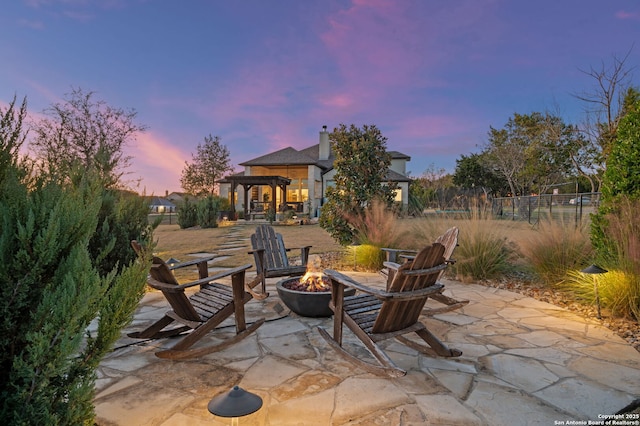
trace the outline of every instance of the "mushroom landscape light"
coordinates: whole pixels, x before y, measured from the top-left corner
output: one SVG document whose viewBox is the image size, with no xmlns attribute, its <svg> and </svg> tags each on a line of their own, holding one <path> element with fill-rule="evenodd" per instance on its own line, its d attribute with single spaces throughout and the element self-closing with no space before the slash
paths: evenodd
<svg viewBox="0 0 640 426">
<path fill-rule="evenodd" d="M 234 386 L 229 392 L 212 398 L 208 405 L 208 411 L 213 414 L 222 417 L 232 417 L 232 425 L 237 425 L 239 417 L 245 416 L 253 413 L 259 410 L 262 406 L 263 402 L 261 397 L 255 394 L 246 391 L 238 386 Z"/>
<path fill-rule="evenodd" d="M 595 299 L 597 307 L 597 318 L 601 320 L 601 310 L 599 296 L 597 279 L 597 275 L 607 273 L 608 271 L 596 265 L 591 265 L 580 272 L 587 274 L 593 275 L 593 279 Z"/>
</svg>

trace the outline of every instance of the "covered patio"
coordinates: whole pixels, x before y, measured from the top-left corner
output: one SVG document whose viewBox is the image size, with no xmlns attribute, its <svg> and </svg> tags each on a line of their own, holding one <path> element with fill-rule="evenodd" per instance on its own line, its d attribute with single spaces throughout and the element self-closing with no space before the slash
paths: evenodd
<svg viewBox="0 0 640 426">
<path fill-rule="evenodd" d="M 256 211 L 251 207 L 251 203 L 249 199 L 249 192 L 253 186 L 270 186 L 273 195 L 269 201 L 270 207 L 274 213 L 278 211 L 276 192 L 278 188 L 281 190 L 281 204 L 287 205 L 287 193 L 286 189 L 287 185 L 291 184 L 291 179 L 280 176 L 236 176 L 232 175 L 222 178 L 218 183 L 230 184 L 230 201 L 232 212 L 232 217 L 236 217 L 236 211 L 235 206 L 236 202 L 235 195 L 235 191 L 238 185 L 243 186 L 244 213 L 244 217 L 247 221 Z"/>
</svg>

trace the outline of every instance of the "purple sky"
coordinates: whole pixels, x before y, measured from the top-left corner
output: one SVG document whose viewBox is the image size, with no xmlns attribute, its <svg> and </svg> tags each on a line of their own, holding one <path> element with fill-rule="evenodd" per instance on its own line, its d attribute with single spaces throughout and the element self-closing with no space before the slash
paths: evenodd
<svg viewBox="0 0 640 426">
<path fill-rule="evenodd" d="M 631 52 L 627 66 L 640 66 L 640 2 L 633 0 L 440 0 L 223 0 L 12 0 L 3 3 L 0 13 L 0 106 L 4 107 L 14 96 L 27 97 L 30 112 L 35 115 L 70 92 L 72 87 L 96 92 L 96 97 L 114 106 L 138 111 L 138 122 L 149 127 L 127 150 L 134 157 L 131 178 L 143 178 L 139 190 L 157 194 L 181 190 L 179 180 L 184 164 L 208 134 L 218 135 L 230 150 L 233 166 L 259 156 L 289 146 L 300 149 L 317 143 L 322 124 L 332 129 L 339 124 L 376 124 L 388 139 L 388 148 L 412 156 L 407 170 L 419 177 L 431 164 L 452 173 L 459 155 L 475 152 L 484 143 L 490 126 L 501 128 L 513 114 L 550 110 L 561 115 L 568 124 L 583 119 L 583 106 L 572 94 L 594 90 L 594 80 L 581 72 Z"/>
</svg>

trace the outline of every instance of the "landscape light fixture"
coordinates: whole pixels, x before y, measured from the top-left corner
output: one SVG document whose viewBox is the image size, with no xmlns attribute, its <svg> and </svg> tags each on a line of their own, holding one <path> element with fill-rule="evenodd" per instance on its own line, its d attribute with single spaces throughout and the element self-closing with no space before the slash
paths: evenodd
<svg viewBox="0 0 640 426">
<path fill-rule="evenodd" d="M 593 275 L 594 291 L 597 308 L 597 318 L 601 320 L 601 311 L 599 295 L 598 288 L 597 275 L 607 273 L 608 271 L 594 264 L 592 264 L 586 268 L 581 271 L 583 273 Z"/>
<path fill-rule="evenodd" d="M 246 391 L 238 386 L 234 386 L 230 391 L 221 395 L 212 398 L 208 405 L 208 411 L 216 416 L 232 418 L 232 425 L 238 425 L 238 418 L 244 416 L 251 414 L 259 410 L 262 406 L 263 402 L 261 397 L 255 394 Z"/>
<path fill-rule="evenodd" d="M 175 266 L 176 264 L 180 263 L 180 261 L 174 258 L 171 258 L 167 260 L 166 263 L 167 264 L 171 267 Z"/>
</svg>

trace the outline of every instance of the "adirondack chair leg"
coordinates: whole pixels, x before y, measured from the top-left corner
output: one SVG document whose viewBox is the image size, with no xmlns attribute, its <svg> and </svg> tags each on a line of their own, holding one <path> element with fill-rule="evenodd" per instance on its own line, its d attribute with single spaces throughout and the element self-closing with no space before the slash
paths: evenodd
<svg viewBox="0 0 640 426">
<path fill-rule="evenodd" d="M 158 358 L 177 360 L 195 358 L 199 357 L 222 350 L 238 342 L 258 329 L 265 322 L 265 318 L 261 318 L 241 332 L 230 338 L 216 345 L 201 348 L 197 348 L 182 350 L 174 350 L 173 348 L 155 353 Z"/>
<path fill-rule="evenodd" d="M 457 357 L 462 355 L 461 351 L 457 349 L 452 349 L 447 346 L 434 335 L 433 335 L 426 327 L 415 331 L 431 348 L 428 348 L 402 336 L 396 336 L 396 339 L 408 346 L 421 352 L 429 354 L 435 352 L 437 355 L 445 357 Z"/>
<path fill-rule="evenodd" d="M 344 285 L 335 282 L 332 288 L 332 301 L 329 306 L 334 312 L 334 323 L 333 338 L 323 327 L 317 327 L 320 334 L 332 347 L 336 352 L 349 361 L 355 363 L 366 371 L 370 372 L 377 375 L 384 374 L 393 377 L 402 377 L 407 373 L 395 365 L 391 359 L 361 330 L 349 316 L 343 314 L 344 298 Z M 342 326 L 344 322 L 358 337 L 365 345 L 370 352 L 378 361 L 382 365 L 375 365 L 362 360 L 354 356 L 345 350 L 342 346 Z"/>
<path fill-rule="evenodd" d="M 160 338 L 171 337 L 182 333 L 191 329 L 190 327 L 184 326 L 169 330 L 162 331 L 166 326 L 172 323 L 174 319 L 166 315 L 165 316 L 151 325 L 145 329 L 141 331 L 129 333 L 128 332 L 127 336 L 133 338 L 140 338 L 144 339 L 146 338 L 155 339 Z"/>
<path fill-rule="evenodd" d="M 269 294 L 266 290 L 266 282 L 262 274 L 259 274 L 250 282 L 245 285 L 246 291 L 250 293 L 256 300 L 263 300 L 267 298 Z M 262 288 L 262 293 L 257 293 L 252 289 L 261 283 L 263 283 Z"/>
<path fill-rule="evenodd" d="M 422 312 L 423 315 L 430 316 L 452 311 L 461 308 L 469 303 L 469 300 L 459 300 L 451 298 L 440 293 L 438 293 L 429 297 L 441 303 L 445 304 L 445 307 L 435 308 L 425 308 Z"/>
<path fill-rule="evenodd" d="M 356 357 L 347 351 L 333 339 L 323 327 L 317 327 L 320 334 L 331 347 L 341 356 L 348 361 L 358 366 L 364 370 L 377 375 L 386 375 L 392 377 L 401 377 L 406 375 L 406 371 L 399 368 L 389 359 L 387 359 L 386 365 L 376 365 L 364 361 Z"/>
<path fill-rule="evenodd" d="M 172 347 L 171 350 L 178 351 L 187 349 L 190 347 L 216 327 L 228 317 L 232 314 L 234 309 L 232 305 L 228 305 L 213 316 L 204 324 L 195 329 Z"/>
<path fill-rule="evenodd" d="M 228 305 L 219 311 L 205 323 L 187 335 L 170 349 L 155 353 L 160 358 L 180 359 L 192 357 L 204 351 L 208 353 L 216 351 L 228 346 L 244 337 L 251 332 L 256 330 L 265 320 L 258 321 L 250 327 L 251 331 L 247 332 L 246 324 L 244 321 L 244 303 L 251 299 L 251 296 L 245 293 L 245 297 L 239 297 L 234 294 L 234 303 Z M 192 351 L 186 351 L 189 348 L 221 323 L 233 313 L 236 314 L 235 320 L 236 324 L 236 335 L 219 344 L 208 348 L 196 349 Z M 242 290 L 244 279 L 244 274 L 232 277 L 232 286 L 234 286 L 237 294 L 238 289 Z"/>
<path fill-rule="evenodd" d="M 456 306 L 454 309 L 461 307 L 469 303 L 469 301 L 467 300 L 460 300 L 454 299 L 445 295 L 441 293 L 436 293 L 432 295 L 431 294 L 430 298 L 445 304 L 449 306 Z"/>
</svg>

